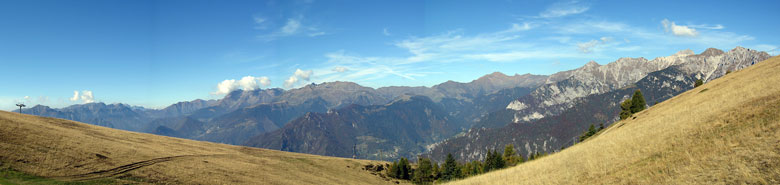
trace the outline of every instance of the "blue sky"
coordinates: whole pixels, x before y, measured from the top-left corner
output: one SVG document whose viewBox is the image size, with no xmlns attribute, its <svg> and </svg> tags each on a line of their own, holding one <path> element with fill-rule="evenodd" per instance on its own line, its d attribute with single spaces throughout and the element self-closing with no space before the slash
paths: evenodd
<svg viewBox="0 0 780 185">
<path fill-rule="evenodd" d="M 147 1 L 75 0 L 71 1 L 3 0 L 0 4 L 0 78 L 4 79 L 0 93 L 0 109 L 11 110 L 16 102 L 60 107 L 88 102 L 125 103 L 159 109 L 176 102 L 197 99 L 218 99 L 231 90 L 280 87 L 287 89 L 314 83 L 333 81 L 352 81 L 370 87 L 398 85 L 413 86 L 430 86 L 450 80 L 467 82 L 492 72 L 546 74 L 576 68 L 592 60 L 604 65 L 621 57 L 644 57 L 650 59 L 688 49 L 700 52 L 710 47 L 726 50 L 739 46 L 766 51 L 777 56 L 780 39 L 776 36 L 779 1 L 506 1 L 322 1 L 316 0 L 286 1 Z"/>
</svg>

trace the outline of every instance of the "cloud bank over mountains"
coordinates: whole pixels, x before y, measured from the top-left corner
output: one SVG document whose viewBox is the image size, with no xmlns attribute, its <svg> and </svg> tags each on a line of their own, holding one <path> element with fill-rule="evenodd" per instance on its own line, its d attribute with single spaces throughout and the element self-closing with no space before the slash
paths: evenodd
<svg viewBox="0 0 780 185">
<path fill-rule="evenodd" d="M 216 95 L 222 95 L 227 94 L 233 91 L 238 89 L 249 90 L 253 90 L 270 86 L 271 82 L 269 78 L 264 76 L 260 77 L 246 76 L 239 80 L 231 79 L 225 80 L 221 82 L 217 85 L 217 91 L 212 93 Z"/>
<path fill-rule="evenodd" d="M 93 92 L 88 90 L 84 90 L 79 93 L 79 91 L 74 91 L 73 96 L 68 100 L 75 102 L 87 103 L 91 103 L 95 102 L 93 94 Z M 28 98 L 26 97 L 25 97 L 26 99 Z"/>
</svg>

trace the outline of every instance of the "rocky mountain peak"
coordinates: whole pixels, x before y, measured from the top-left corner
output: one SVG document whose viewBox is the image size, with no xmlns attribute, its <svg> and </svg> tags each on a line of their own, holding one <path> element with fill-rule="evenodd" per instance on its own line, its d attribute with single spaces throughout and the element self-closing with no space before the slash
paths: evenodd
<svg viewBox="0 0 780 185">
<path fill-rule="evenodd" d="M 353 90 L 364 89 L 373 89 L 369 87 L 365 87 L 353 82 L 343 81 L 335 81 L 333 82 L 325 82 L 320 84 L 316 84 L 312 83 L 312 84 L 305 86 L 313 89 L 318 88 L 332 88 L 349 89 Z"/>
<path fill-rule="evenodd" d="M 507 77 L 509 76 L 505 74 L 497 71 L 492 73 L 491 73 L 487 75 L 483 76 L 483 78 L 486 77 Z"/>
<path fill-rule="evenodd" d="M 673 55 L 675 56 L 688 56 L 693 55 L 695 54 L 693 50 L 689 49 L 685 49 L 685 50 L 678 51 L 678 52 Z"/>
<path fill-rule="evenodd" d="M 700 54 L 699 55 L 708 57 L 711 56 L 715 56 L 724 54 L 724 51 L 714 48 L 709 48 Z"/>
<path fill-rule="evenodd" d="M 38 104 L 31 108 L 29 109 L 50 109 L 50 107 L 43 105 Z"/>
<path fill-rule="evenodd" d="M 733 49 L 729 51 L 734 52 L 736 52 L 734 51 L 739 52 L 749 51 L 751 50 L 740 46 L 737 46 Z"/>
<path fill-rule="evenodd" d="M 583 66 L 586 68 L 595 68 L 600 66 L 601 65 L 596 62 L 592 60 L 590 61 Z"/>
</svg>

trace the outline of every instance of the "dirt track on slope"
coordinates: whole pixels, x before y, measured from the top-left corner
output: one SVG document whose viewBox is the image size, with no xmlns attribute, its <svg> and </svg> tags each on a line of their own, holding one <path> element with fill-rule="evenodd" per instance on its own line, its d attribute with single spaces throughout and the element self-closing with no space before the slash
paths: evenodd
<svg viewBox="0 0 780 185">
<path fill-rule="evenodd" d="M 214 155 L 185 155 L 164 157 L 147 160 L 136 162 L 110 169 L 103 170 L 91 172 L 83 174 L 67 176 L 55 177 L 50 178 L 61 180 L 72 181 L 78 181 L 91 180 L 108 177 L 113 177 L 121 175 L 141 168 L 153 165 L 160 163 L 188 158 L 200 157 L 219 156 L 220 154 Z"/>
</svg>

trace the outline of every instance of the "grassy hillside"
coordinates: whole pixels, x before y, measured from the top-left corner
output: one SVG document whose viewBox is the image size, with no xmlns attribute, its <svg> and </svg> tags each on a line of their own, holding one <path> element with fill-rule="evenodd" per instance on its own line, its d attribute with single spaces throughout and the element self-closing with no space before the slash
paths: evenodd
<svg viewBox="0 0 780 185">
<path fill-rule="evenodd" d="M 392 181 L 387 181 L 361 168 L 368 163 L 379 164 L 375 161 L 358 160 L 293 153 L 181 139 L 112 129 L 66 120 L 40 117 L 0 111 L 0 184 L 59 184 L 71 182 L 86 183 L 131 183 L 135 184 L 156 183 L 181 184 L 396 184 Z"/>
<path fill-rule="evenodd" d="M 780 57 L 774 57 L 753 66 L 730 74 L 668 100 L 613 125 L 596 137 L 555 154 L 510 168 L 454 182 L 451 184 L 746 184 L 780 184 Z"/>
</svg>

